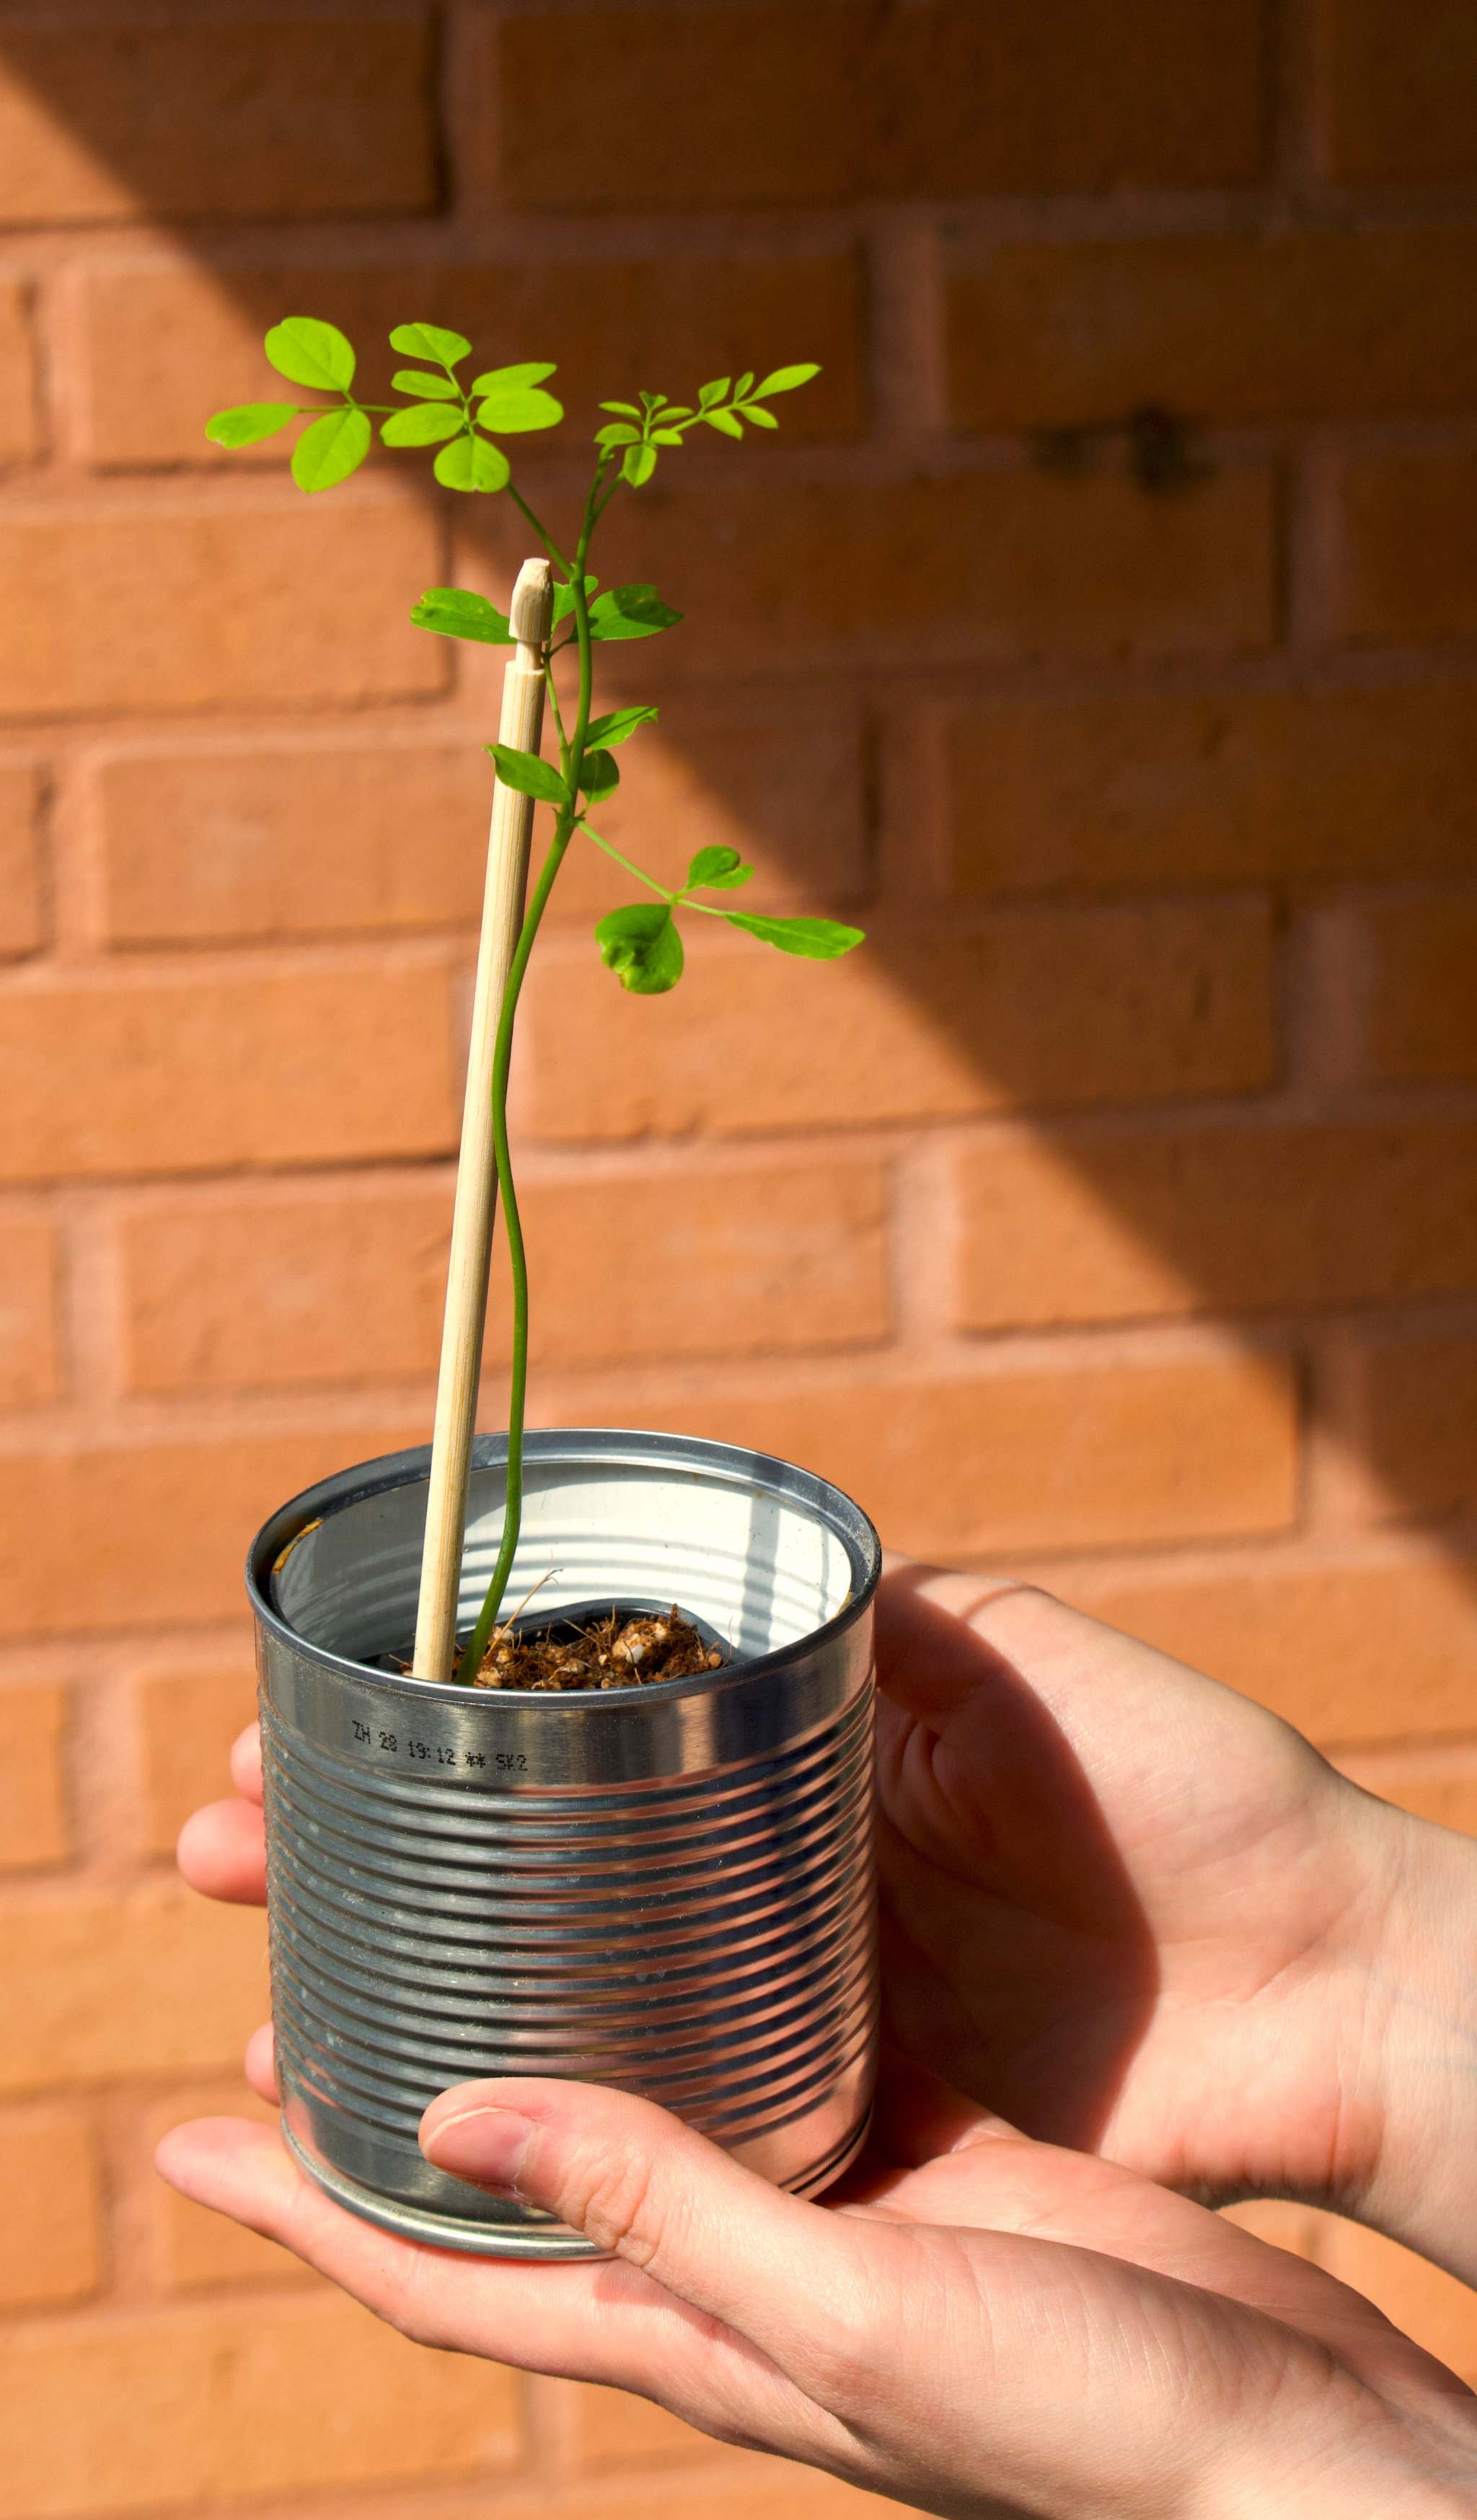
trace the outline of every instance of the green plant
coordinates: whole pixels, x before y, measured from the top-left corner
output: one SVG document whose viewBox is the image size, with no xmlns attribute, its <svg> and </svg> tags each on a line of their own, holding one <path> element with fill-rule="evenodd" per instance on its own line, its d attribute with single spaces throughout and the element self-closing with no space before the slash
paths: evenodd
<svg viewBox="0 0 1477 2520">
<path fill-rule="evenodd" d="M 683 618 L 647 583 L 602 591 L 587 566 L 593 537 L 613 497 L 650 482 L 661 457 L 702 427 L 731 439 L 779 427 L 770 401 L 810 382 L 819 369 L 804 363 L 701 384 L 692 406 L 649 392 L 600 406 L 610 418 L 595 436 L 597 458 L 572 552 L 566 555 L 517 488 L 499 438 L 555 428 L 564 412 L 547 386 L 555 365 L 531 361 L 482 373 L 466 385 L 457 373 L 472 353 L 464 336 L 424 322 L 395 327 L 390 347 L 421 364 L 394 372 L 397 405 L 360 403 L 353 393 L 357 354 L 341 331 L 318 319 L 291 317 L 273 327 L 264 339 L 267 358 L 284 379 L 330 401 L 247 404 L 215 414 L 206 436 L 226 448 L 255 443 L 305 418 L 290 467 L 300 489 L 316 494 L 349 477 L 371 451 L 376 418 L 388 447 L 436 447 L 433 474 L 449 490 L 507 494 L 537 536 L 559 574 L 545 682 L 559 747 L 559 763 L 497 742 L 489 745 L 500 781 L 552 808 L 554 829 L 515 951 L 498 1017 L 492 1086 L 495 1154 L 512 1268 L 514 1330 L 509 1405 L 507 1504 L 500 1554 L 457 1677 L 468 1681 L 476 1670 L 500 1610 L 520 1528 L 528 1344 L 528 1274 L 508 1138 L 507 1098 L 517 1005 L 529 959 L 559 867 L 576 832 L 604 849 L 654 897 L 611 911 L 595 928 L 602 959 L 626 989 L 645 996 L 665 993 L 681 979 L 684 964 L 678 910 L 718 918 L 783 952 L 832 960 L 862 941 L 860 930 L 822 919 L 765 917 L 697 897 L 739 889 L 754 872 L 732 847 L 697 850 L 682 887 L 672 891 L 630 862 L 591 826 L 589 812 L 619 786 L 616 749 L 659 713 L 644 703 L 593 715 L 594 647 L 660 635 Z M 465 590 L 437 587 L 417 602 L 410 618 L 427 631 L 493 645 L 515 644 L 508 619 L 488 599 Z M 577 677 L 566 722 L 557 684 L 556 659 L 571 651 Z"/>
</svg>

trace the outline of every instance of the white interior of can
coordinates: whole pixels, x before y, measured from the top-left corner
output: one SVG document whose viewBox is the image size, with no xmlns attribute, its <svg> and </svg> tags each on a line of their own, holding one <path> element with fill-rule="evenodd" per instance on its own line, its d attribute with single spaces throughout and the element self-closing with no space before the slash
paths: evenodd
<svg viewBox="0 0 1477 2520">
<path fill-rule="evenodd" d="M 743 1658 L 774 1651 L 810 1634 L 844 1606 L 854 1580 L 847 1546 L 821 1516 L 799 1502 L 712 1467 L 588 1461 L 527 1462 L 520 1537 L 505 1600 L 512 1611 L 541 1577 L 540 1610 L 604 1597 L 652 1597 L 672 1601 L 711 1622 Z M 280 1558 L 271 1587 L 281 1615 L 307 1642 L 361 1663 L 407 1641 L 414 1631 L 425 1500 L 425 1482 L 418 1480 L 346 1504 L 302 1534 Z M 459 1604 L 459 1627 L 470 1627 L 497 1557 L 503 1519 L 503 1470 L 472 1471 Z"/>
</svg>

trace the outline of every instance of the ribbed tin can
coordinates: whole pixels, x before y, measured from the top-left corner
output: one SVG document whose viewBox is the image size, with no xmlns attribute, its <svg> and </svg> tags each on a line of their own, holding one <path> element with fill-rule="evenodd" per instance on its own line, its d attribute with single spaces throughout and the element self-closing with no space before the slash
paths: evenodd
<svg viewBox="0 0 1477 2520">
<path fill-rule="evenodd" d="M 585 2239 L 547 2216 L 478 2192 L 430 2167 L 415 2140 L 422 2111 L 447 2086 L 477 2077 L 534 2073 L 606 2082 L 651 2096 L 781 2185 L 812 2193 L 837 2177 L 864 2138 L 875 2065 L 876 1982 L 872 1805 L 873 1599 L 880 1562 L 876 1535 L 861 1510 L 829 1483 L 775 1459 L 712 1442 L 613 1430 L 555 1431 L 527 1438 L 523 1519 L 508 1602 L 540 1581 L 539 1614 L 593 1600 L 676 1602 L 711 1625 L 733 1649 L 725 1667 L 690 1679 L 603 1691 L 505 1692 L 427 1684 L 374 1665 L 413 1634 L 429 1457 L 424 1448 L 346 1469 L 283 1507 L 253 1543 L 247 1573 L 258 1637 L 274 2013 L 287 2139 L 319 2185 L 367 2220 L 443 2247 L 540 2259 L 592 2255 Z M 459 1616 L 470 1627 L 498 1551 L 506 1455 L 502 1438 L 475 1441 Z"/>
</svg>

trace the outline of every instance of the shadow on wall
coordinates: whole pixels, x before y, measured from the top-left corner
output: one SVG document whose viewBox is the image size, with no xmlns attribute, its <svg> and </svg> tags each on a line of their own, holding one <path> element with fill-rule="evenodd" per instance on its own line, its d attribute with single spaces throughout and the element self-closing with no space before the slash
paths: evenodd
<svg viewBox="0 0 1477 2520">
<path fill-rule="evenodd" d="M 154 512 L 163 475 L 226 472 L 200 433 L 209 409 L 265 392 L 260 331 L 288 310 L 325 315 L 362 345 L 371 389 L 389 367 L 388 325 L 418 314 L 472 332 L 479 359 L 554 355 L 575 420 L 604 392 L 657 382 L 676 392 L 763 352 L 823 359 L 823 382 L 786 408 L 781 441 L 684 457 L 611 519 L 601 574 L 650 578 L 692 617 L 677 639 L 610 656 L 608 688 L 670 702 L 604 824 L 660 875 L 700 839 L 730 838 L 760 862 L 754 899 L 862 915 L 867 954 L 821 974 L 726 939 L 694 946 L 690 983 L 659 1005 L 624 1001 L 594 960 L 586 922 L 623 890 L 604 865 L 571 867 L 530 992 L 522 1121 L 550 1146 L 923 1124 L 909 1232 L 938 1326 L 902 1354 L 921 1427 L 968 1348 L 989 1379 L 1005 1332 L 1043 1333 L 1023 1409 L 1057 1408 L 1070 1455 L 1097 1353 L 1071 1332 L 1219 1321 L 1261 1362 L 1243 1458 L 1221 1486 L 1201 1475 L 1221 1437 L 1207 1342 L 1162 1350 L 1184 1381 L 1183 1453 L 1142 1509 L 1114 1496 L 1115 1447 L 1162 1440 L 1167 1385 L 1140 1430 L 1121 1413 L 1082 1476 L 1102 1499 L 1097 1525 L 1072 1507 L 1064 1546 L 1285 1531 L 1299 1516 L 1290 1423 L 1308 1411 L 1397 1515 L 1453 1516 L 1467 1497 L 1475 1354 L 1455 1307 L 1477 1281 L 1477 1119 L 1444 1089 L 1455 1076 L 1417 881 L 1470 871 L 1477 723 L 1465 687 L 1360 654 L 1292 655 L 1281 616 L 1296 508 L 1277 488 L 1275 440 L 1246 431 L 1153 484 L 1112 444 L 1063 469 L 1060 407 L 1013 410 L 993 391 L 979 298 L 961 299 L 944 358 L 953 421 L 872 409 L 857 243 L 834 214 L 677 237 L 667 260 L 588 228 L 443 210 L 430 119 L 402 108 L 431 75 L 418 13 L 367 18 L 347 53 L 333 17 L 304 16 L 264 86 L 256 33 L 239 22 L 171 30 L 187 69 L 162 82 L 142 37 L 116 47 L 104 83 L 69 38 L 13 29 L 0 40 L 50 111 L 26 135 L 30 217 L 323 220 L 311 230 L 192 229 L 177 246 L 91 237 L 68 285 L 89 357 L 78 405 L 87 461 Z M 265 548 L 224 588 L 183 557 L 179 599 L 200 617 L 198 670 L 179 706 L 260 711 L 271 736 L 109 737 L 112 811 L 150 841 L 119 865 L 109 905 L 114 943 L 138 948 L 457 929 L 474 915 L 492 681 L 480 656 L 442 657 L 380 611 L 440 576 L 505 593 L 525 540 L 508 507 L 427 491 L 416 458 L 336 495 L 358 520 L 396 519 L 383 598 L 373 570 L 330 681 L 303 684 L 296 613 L 334 603 Z M 959 1550 L 1063 1546 L 1058 1491 L 1011 1515 L 1010 1403 L 988 1531 L 960 1520 Z M 124 587 L 110 660 L 79 705 L 142 706 Z M 282 440 L 228 465 L 275 520 Z M 522 477 L 540 507 L 575 489 L 574 467 L 535 447 Z M 879 1441 L 874 1386 L 857 1395 L 858 1442 Z M 249 665 L 223 623 L 260 619 Z M 374 658 L 354 646 L 375 604 Z M 766 1419 L 780 1445 L 797 1403 Z"/>
</svg>

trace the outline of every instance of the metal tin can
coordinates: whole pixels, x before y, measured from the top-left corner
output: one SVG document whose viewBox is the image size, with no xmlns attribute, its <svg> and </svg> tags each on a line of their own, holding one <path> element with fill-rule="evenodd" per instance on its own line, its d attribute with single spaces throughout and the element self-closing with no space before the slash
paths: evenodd
<svg viewBox="0 0 1477 2520">
<path fill-rule="evenodd" d="M 416 2144 L 421 2112 L 443 2088 L 475 2077 L 533 2073 L 605 2082 L 651 2096 L 779 2184 L 811 2194 L 836 2178 L 864 2139 L 875 2068 L 876 1976 L 872 1806 L 873 1605 L 880 1550 L 868 1517 L 828 1482 L 770 1457 L 685 1436 L 559 1429 L 527 1437 L 523 1522 L 507 1599 L 514 1604 L 542 1577 L 540 1614 L 591 1599 L 674 1601 L 708 1623 L 734 1649 L 725 1667 L 683 1680 L 601 1691 L 509 1692 L 428 1684 L 373 1665 L 413 1633 L 429 1457 L 423 1448 L 346 1469 L 289 1503 L 263 1526 L 247 1560 L 260 1672 L 273 1997 L 287 2141 L 320 2186 L 368 2221 L 443 2247 L 542 2260 L 595 2255 L 585 2238 L 546 2215 L 474 2190 L 430 2166 Z M 498 1552 L 504 1495 L 504 1439 L 474 1445 L 459 1616 L 470 1627 Z"/>
</svg>

